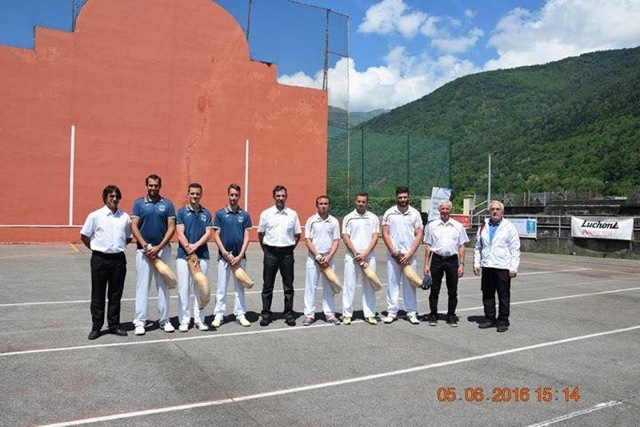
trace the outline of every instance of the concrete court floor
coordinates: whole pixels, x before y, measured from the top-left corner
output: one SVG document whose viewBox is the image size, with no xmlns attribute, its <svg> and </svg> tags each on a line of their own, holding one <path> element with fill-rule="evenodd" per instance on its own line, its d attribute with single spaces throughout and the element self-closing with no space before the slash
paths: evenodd
<svg viewBox="0 0 640 427">
<path fill-rule="evenodd" d="M 466 271 L 459 284 L 459 327 L 414 325 L 402 319 L 388 325 L 371 326 L 359 320 L 348 326 L 330 326 L 319 320 L 312 326 L 287 327 L 281 318 L 267 327 L 259 326 L 262 257 L 258 244 L 250 245 L 247 271 L 258 283 L 246 294 L 251 327 L 243 328 L 230 318 L 217 330 L 166 333 L 154 327 L 142 337 L 106 335 L 89 342 L 90 253 L 79 245 L 0 245 L 0 373 L 0 426 L 96 424 L 100 425 L 153 426 L 195 425 L 236 426 L 383 426 L 478 425 L 511 426 L 547 425 L 570 426 L 637 426 L 640 413 L 640 262 L 634 261 L 523 253 L 519 275 L 512 283 L 511 327 L 505 334 L 476 328 L 483 315 L 478 278 L 473 277 L 471 251 L 467 250 Z M 130 245 L 121 320 L 125 329 L 132 330 L 135 265 L 134 248 Z M 301 313 L 306 250 L 301 246 L 296 251 L 295 310 Z M 378 274 L 386 284 L 385 255 L 382 242 L 377 246 Z M 420 314 L 428 311 L 428 291 L 417 290 Z M 273 311 L 282 310 L 281 284 L 277 279 Z M 378 312 L 386 311 L 386 286 L 377 295 Z M 177 327 L 177 293 L 172 290 L 171 313 Z M 446 289 L 442 289 L 439 306 L 442 317 L 446 311 Z M 150 319 L 157 319 L 156 298 L 150 299 Z M 337 256 L 337 274 L 342 277 L 343 246 Z M 361 307 L 359 288 L 356 292 L 356 311 Z M 212 321 L 211 306 L 207 308 L 207 322 Z M 214 267 L 208 277 L 215 284 Z M 335 300 L 341 310 L 341 294 Z"/>
</svg>

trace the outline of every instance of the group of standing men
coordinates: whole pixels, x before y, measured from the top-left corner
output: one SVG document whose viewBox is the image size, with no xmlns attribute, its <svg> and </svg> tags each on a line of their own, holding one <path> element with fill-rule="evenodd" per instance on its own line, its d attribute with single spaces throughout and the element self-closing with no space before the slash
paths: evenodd
<svg viewBox="0 0 640 427">
<path fill-rule="evenodd" d="M 176 264 L 178 283 L 178 309 L 179 331 L 187 332 L 193 315 L 194 326 L 201 330 L 207 330 L 204 310 L 200 310 L 200 297 L 196 291 L 192 303 L 189 296 L 194 289 L 192 276 L 187 259 L 191 256 L 196 256 L 202 272 L 206 275 L 209 266 L 210 256 L 207 243 L 213 236 L 218 248 L 218 276 L 213 326 L 220 326 L 226 309 L 226 290 L 230 277 L 234 280 L 235 300 L 234 313 L 238 322 L 243 326 L 251 326 L 245 317 L 244 289 L 230 270 L 246 264 L 245 253 L 249 243 L 250 217 L 238 204 L 241 190 L 237 183 L 228 186 L 228 204 L 212 217 L 211 213 L 200 204 L 203 189 L 199 183 L 190 183 L 187 190 L 187 205 L 179 209 L 177 215 L 172 202 L 160 195 L 162 180 L 158 175 L 152 174 L 145 179 L 147 194 L 134 202 L 131 217 L 117 207 L 122 195 L 116 186 L 107 186 L 103 192 L 104 207 L 93 212 L 89 215 L 81 231 L 81 239 L 86 246 L 91 249 L 92 295 L 91 301 L 92 329 L 89 335 L 90 340 L 98 338 L 104 321 L 105 294 L 108 288 L 109 309 L 108 316 L 109 332 L 122 336 L 128 335 L 120 326 L 120 304 L 126 271 L 125 248 L 133 236 L 136 240 L 136 271 L 137 275 L 135 295 L 134 330 L 135 335 L 144 335 L 148 326 L 148 309 L 149 289 L 154 278 L 158 297 L 159 325 L 166 333 L 175 331 L 169 316 L 169 288 L 163 277 L 152 265 L 157 258 L 168 264 L 171 253 L 170 241 L 175 232 L 179 243 Z"/>
<path fill-rule="evenodd" d="M 176 259 L 179 303 L 178 310 L 179 330 L 187 333 L 192 315 L 195 328 L 209 330 L 196 290 L 191 304 L 189 295 L 194 288 L 187 258 L 196 255 L 202 271 L 206 276 L 210 258 L 207 242 L 213 238 L 218 248 L 216 301 L 212 326 L 217 329 L 225 320 L 228 279 L 234 280 L 234 312 L 237 322 L 248 328 L 244 289 L 232 272 L 237 267 L 245 268 L 251 218 L 239 205 L 241 190 L 236 183 L 227 188 L 228 204 L 213 215 L 201 205 L 202 185 L 195 183 L 189 184 L 187 195 L 188 203 L 176 213 L 172 202 L 160 195 L 162 179 L 153 173 L 145 179 L 147 194 L 134 202 L 131 217 L 117 207 L 122 195 L 116 186 L 107 186 L 103 192 L 104 206 L 89 215 L 81 231 L 81 240 L 91 251 L 92 296 L 91 301 L 92 327 L 89 340 L 99 338 L 104 321 L 105 293 L 109 301 L 107 317 L 110 333 L 122 336 L 128 335 L 120 326 L 120 304 L 126 272 L 125 248 L 134 236 L 137 244 L 134 334 L 144 335 L 148 326 L 148 299 L 151 282 L 154 277 L 158 296 L 159 326 L 167 333 L 175 330 L 169 318 L 169 290 L 164 278 L 152 267 L 155 259 L 168 263 L 171 251 L 170 240 L 176 232 L 179 244 Z M 378 217 L 368 210 L 368 194 L 357 193 L 354 210 L 345 216 L 341 228 L 337 219 L 329 214 L 330 198 L 323 195 L 316 199 L 316 213 L 307 220 L 304 239 L 308 252 L 306 267 L 303 325 L 308 326 L 315 321 L 315 295 L 317 284 L 322 283 L 322 303 L 326 321 L 335 325 L 351 323 L 354 310 L 355 287 L 358 280 L 362 282 L 362 305 L 365 322 L 377 325 L 375 286 L 363 271 L 364 267 L 376 271 L 375 248 L 381 233 L 387 250 L 388 290 L 386 323 L 393 323 L 398 315 L 401 289 L 408 322 L 419 325 L 416 292 L 404 272 L 405 265 L 416 269 L 418 248 L 423 240 L 423 224 L 419 212 L 411 206 L 408 187 L 397 187 L 396 204 L 383 214 L 381 227 Z M 482 290 L 486 321 L 480 324 L 480 329 L 496 326 L 500 333 L 508 329 L 510 280 L 516 275 L 519 262 L 519 240 L 514 226 L 502 216 L 504 209 L 500 202 L 492 202 L 490 208 L 491 217 L 480 227 L 474 254 L 474 274 L 482 276 Z M 303 233 L 297 213 L 286 205 L 288 195 L 285 186 L 276 186 L 273 190 L 274 205 L 261 213 L 257 233 L 263 253 L 263 277 L 261 326 L 268 326 L 275 318 L 271 310 L 276 274 L 280 272 L 283 284 L 285 322 L 292 327 L 297 323 L 293 309 L 294 291 L 294 251 Z M 456 326 L 457 284 L 464 271 L 464 244 L 469 241 L 464 228 L 450 216 L 451 203 L 443 200 L 439 205 L 440 218 L 427 226 L 424 273 L 433 277 L 429 301 L 429 324 L 436 327 L 438 318 L 437 305 L 442 279 L 446 277 L 449 300 L 446 321 L 451 326 Z M 341 321 L 336 315 L 333 291 L 323 270 L 335 267 L 334 257 L 341 239 L 346 247 Z M 497 291 L 499 300 L 499 314 L 496 319 L 495 296 Z"/>
</svg>

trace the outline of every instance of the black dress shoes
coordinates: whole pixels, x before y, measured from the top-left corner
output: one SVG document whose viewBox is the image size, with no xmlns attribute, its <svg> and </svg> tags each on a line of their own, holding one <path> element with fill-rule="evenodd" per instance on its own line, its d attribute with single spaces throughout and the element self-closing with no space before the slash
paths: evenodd
<svg viewBox="0 0 640 427">
<path fill-rule="evenodd" d="M 90 340 L 94 340 L 100 337 L 100 331 L 98 330 L 93 330 L 89 333 L 88 338 Z"/>
<path fill-rule="evenodd" d="M 128 333 L 122 329 L 118 328 L 110 328 L 109 331 L 110 334 L 112 334 L 123 337 L 128 335 Z"/>
<path fill-rule="evenodd" d="M 481 329 L 486 329 L 496 327 L 496 323 L 492 321 L 488 320 L 479 324 L 478 327 Z"/>
<path fill-rule="evenodd" d="M 271 320 L 270 316 L 263 315 L 261 318 L 260 322 L 260 326 L 267 326 L 270 324 Z"/>
</svg>

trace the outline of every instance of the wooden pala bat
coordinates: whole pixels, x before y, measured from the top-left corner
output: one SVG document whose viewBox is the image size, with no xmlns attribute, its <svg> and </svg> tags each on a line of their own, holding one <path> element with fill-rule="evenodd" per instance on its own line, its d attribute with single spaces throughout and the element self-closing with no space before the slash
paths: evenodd
<svg viewBox="0 0 640 427">
<path fill-rule="evenodd" d="M 325 267 L 327 268 L 322 269 L 322 271 L 327 278 L 334 294 L 337 294 L 341 292 L 342 288 L 341 286 L 338 278 L 334 271 L 329 267 Z"/>
<path fill-rule="evenodd" d="M 402 268 L 404 273 L 412 285 L 417 288 L 421 288 L 422 284 L 422 280 L 415 271 L 410 265 L 407 265 Z"/>
<path fill-rule="evenodd" d="M 158 257 L 150 260 L 150 261 L 154 267 L 163 278 L 169 289 L 174 289 L 177 284 L 177 279 L 173 271 Z"/>
<path fill-rule="evenodd" d="M 238 265 L 239 266 L 233 267 L 232 268 L 233 272 L 235 276 L 243 287 L 250 289 L 254 286 L 255 282 L 255 281 L 251 279 L 243 268 Z"/>
<path fill-rule="evenodd" d="M 382 285 L 380 280 L 376 273 L 373 270 L 366 261 L 362 261 L 358 264 L 367 278 L 368 278 L 372 285 L 374 292 L 380 291 L 382 289 Z"/>
<path fill-rule="evenodd" d="M 192 254 L 188 256 L 187 260 L 194 282 L 197 293 L 198 291 L 199 301 L 199 308 L 204 309 L 210 301 L 210 286 L 208 280 L 206 276 L 202 271 L 200 265 L 199 260 L 196 254 L 192 253 Z"/>
</svg>

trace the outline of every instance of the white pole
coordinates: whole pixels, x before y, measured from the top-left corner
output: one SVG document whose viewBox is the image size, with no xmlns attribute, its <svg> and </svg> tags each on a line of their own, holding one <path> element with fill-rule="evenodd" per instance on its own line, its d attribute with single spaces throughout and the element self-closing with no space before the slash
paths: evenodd
<svg viewBox="0 0 640 427">
<path fill-rule="evenodd" d="M 491 163 L 492 158 L 491 151 L 488 156 L 488 180 L 487 201 L 487 209 L 488 211 L 490 206 L 491 200 L 491 168 L 492 170 Z"/>
<path fill-rule="evenodd" d="M 248 187 L 249 165 L 249 139 L 246 139 L 245 144 L 245 165 L 244 188 L 244 208 L 248 213 Z"/>
<path fill-rule="evenodd" d="M 75 125 L 71 125 L 70 148 L 70 156 L 69 179 L 69 212 L 68 225 L 73 225 L 73 218 L 74 184 L 74 169 L 75 147 Z"/>
</svg>

